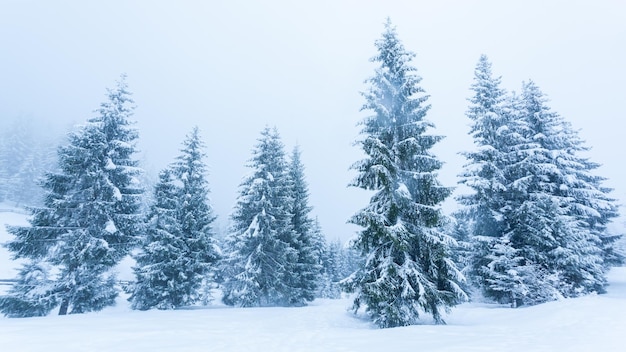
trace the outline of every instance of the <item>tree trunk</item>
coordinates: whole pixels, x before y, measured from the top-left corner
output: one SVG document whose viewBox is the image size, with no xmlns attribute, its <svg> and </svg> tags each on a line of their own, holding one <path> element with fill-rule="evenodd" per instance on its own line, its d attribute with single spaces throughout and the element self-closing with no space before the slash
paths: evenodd
<svg viewBox="0 0 626 352">
<path fill-rule="evenodd" d="M 518 306 L 518 304 L 516 296 L 514 292 L 512 292 L 512 296 L 511 305 L 512 308 L 517 308 Z"/>
<path fill-rule="evenodd" d="M 60 306 L 58 315 L 66 315 L 68 310 L 69 304 L 69 299 L 67 298 L 63 298 L 63 299 Z"/>
</svg>

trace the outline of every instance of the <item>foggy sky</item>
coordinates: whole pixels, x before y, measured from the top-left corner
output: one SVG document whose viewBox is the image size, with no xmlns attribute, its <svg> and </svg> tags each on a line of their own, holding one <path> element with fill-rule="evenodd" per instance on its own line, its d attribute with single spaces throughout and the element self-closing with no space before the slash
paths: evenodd
<svg viewBox="0 0 626 352">
<path fill-rule="evenodd" d="M 504 89 L 520 91 L 522 81 L 532 79 L 551 100 L 549 105 L 577 128 L 592 149 L 589 157 L 602 165 L 597 174 L 610 178 L 606 185 L 615 188 L 614 197 L 626 202 L 624 150 L 626 59 L 626 3 L 619 1 L 186 1 L 48 1 L 0 0 L 0 122 L 24 115 L 53 126 L 85 121 L 105 98 L 105 87 L 112 87 L 124 72 L 137 106 L 135 117 L 140 134 L 139 147 L 148 172 L 155 173 L 173 161 L 186 134 L 197 124 L 207 145 L 212 202 L 222 228 L 226 228 L 241 179 L 250 171 L 245 166 L 263 126 L 277 126 L 288 152 L 299 143 L 311 194 L 310 201 L 327 237 L 347 239 L 357 228 L 346 224 L 347 219 L 366 204 L 369 196 L 363 190 L 345 187 L 356 174 L 347 168 L 363 155 L 353 143 L 359 137 L 357 123 L 368 113 L 359 111 L 364 101 L 358 92 L 366 90 L 364 82 L 375 70 L 369 58 L 375 55 L 374 41 L 380 37 L 386 17 L 390 16 L 406 48 L 418 54 L 414 62 L 432 106 L 427 118 L 437 125 L 433 132 L 447 137 L 435 147 L 435 153 L 446 163 L 439 176 L 445 186 L 455 186 L 464 160 L 458 153 L 472 148 L 466 113 L 475 64 L 483 52 L 492 60 L 494 75 L 502 75 Z M 452 200 L 445 205 L 448 212 L 455 205 Z"/>
</svg>

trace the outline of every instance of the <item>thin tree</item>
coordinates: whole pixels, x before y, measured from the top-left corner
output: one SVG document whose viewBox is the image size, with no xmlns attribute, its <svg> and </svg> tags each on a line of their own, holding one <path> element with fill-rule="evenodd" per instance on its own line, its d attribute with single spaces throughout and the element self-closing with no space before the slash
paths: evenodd
<svg viewBox="0 0 626 352">
<path fill-rule="evenodd" d="M 291 213 L 292 227 L 295 233 L 294 243 L 290 245 L 296 250 L 298 257 L 294 270 L 298 281 L 295 286 L 291 300 L 293 305 L 302 305 L 314 299 L 321 270 L 320 256 L 323 244 L 319 242 L 319 238 L 314 237 L 317 235 L 314 231 L 314 223 L 309 214 L 312 208 L 309 204 L 308 200 L 309 196 L 308 186 L 305 179 L 304 170 L 304 166 L 301 161 L 301 153 L 299 148 L 295 147 L 291 156 L 291 161 L 288 168 L 288 173 L 291 184 L 291 195 L 292 203 L 290 211 Z"/>
<path fill-rule="evenodd" d="M 469 100 L 470 104 L 466 116 L 472 121 L 470 132 L 476 146 L 474 151 L 462 153 L 468 160 L 458 182 L 470 188 L 471 193 L 460 195 L 457 199 L 463 207 L 456 215 L 458 223 L 466 226 L 470 248 L 467 272 L 485 296 L 497 300 L 509 299 L 511 294 L 500 287 L 494 287 L 489 275 L 484 271 L 489 270 L 488 265 L 492 260 L 492 252 L 496 246 L 503 249 L 510 242 L 505 237 L 508 230 L 505 215 L 508 204 L 508 183 L 506 169 L 510 163 L 511 145 L 520 142 L 514 140 L 516 119 L 513 113 L 514 100 L 507 97 L 505 90 L 500 87 L 501 77 L 493 77 L 491 64 L 486 55 L 481 55 L 474 71 L 474 81 L 470 88 L 474 94 Z"/>
</svg>

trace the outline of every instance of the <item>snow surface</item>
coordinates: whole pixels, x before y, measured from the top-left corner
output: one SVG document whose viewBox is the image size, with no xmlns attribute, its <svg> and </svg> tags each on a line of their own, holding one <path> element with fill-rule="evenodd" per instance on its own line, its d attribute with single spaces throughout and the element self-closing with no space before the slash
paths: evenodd
<svg viewBox="0 0 626 352">
<path fill-rule="evenodd" d="M 347 312 L 350 302 L 348 298 L 337 300 L 317 300 L 308 306 L 299 308 L 229 308 L 215 302 L 212 306 L 171 311 L 132 311 L 123 296 L 118 299 L 117 305 L 98 313 L 64 316 L 51 315 L 47 317 L 10 319 L 0 316 L 0 351 L 269 351 L 518 351 L 626 351 L 626 268 L 620 267 L 610 271 L 608 293 L 552 302 L 532 307 L 514 309 L 492 304 L 468 303 L 455 308 L 446 318 L 448 325 L 422 325 L 390 329 L 377 329 L 368 322 Z M 0 223 L 24 224 L 25 215 L 1 212 Z M 4 251 L 0 257 L 2 273 L 14 265 Z M 8 236 L 3 227 L 0 231 L 0 242 L 6 241 Z"/>
<path fill-rule="evenodd" d="M 105 231 L 112 234 L 116 232 L 117 232 L 117 228 L 112 220 L 108 220 L 105 227 Z"/>
</svg>

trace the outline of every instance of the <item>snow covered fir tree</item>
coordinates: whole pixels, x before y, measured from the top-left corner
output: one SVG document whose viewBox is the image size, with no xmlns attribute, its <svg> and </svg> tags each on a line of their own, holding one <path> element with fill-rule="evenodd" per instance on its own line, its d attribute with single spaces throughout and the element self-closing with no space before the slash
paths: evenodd
<svg viewBox="0 0 626 352">
<path fill-rule="evenodd" d="M 290 192 L 291 200 L 290 212 L 291 222 L 295 236 L 292 246 L 298 255 L 294 270 L 297 280 L 292 290 L 292 303 L 297 304 L 302 304 L 313 300 L 319 283 L 321 271 L 321 253 L 325 244 L 318 223 L 316 227 L 314 222 L 310 215 L 312 208 L 309 204 L 309 192 L 304 173 L 304 166 L 301 160 L 301 151 L 297 145 L 293 150 L 288 168 L 288 175 L 291 188 Z"/>
<path fill-rule="evenodd" d="M 59 148 L 59 173 L 48 173 L 43 186 L 47 193 L 43 207 L 33 208 L 29 226 L 8 227 L 9 232 L 16 237 L 6 245 L 15 258 L 25 259 L 27 263 L 19 273 L 19 284 L 12 287 L 6 296 L 0 298 L 0 310 L 7 316 L 45 315 L 54 307 L 59 306 L 59 314 L 81 313 L 100 310 L 113 304 L 118 294 L 115 276 L 110 270 L 126 256 L 134 245 L 142 227 L 139 213 L 142 190 L 136 182 L 140 170 L 134 156 L 138 134 L 130 119 L 133 113 L 134 105 L 123 76 L 115 89 L 108 90 L 107 99 L 97 111 L 97 116 L 88 120 L 84 127 L 70 136 L 68 145 Z M 53 272 L 46 270 L 51 265 Z"/>
<path fill-rule="evenodd" d="M 341 281 L 349 276 L 357 270 L 363 265 L 363 259 L 357 251 L 343 243 L 338 239 L 331 241 L 324 241 L 325 245 L 321 253 L 322 270 L 318 286 L 317 297 L 322 298 L 326 298 L 337 299 L 341 297 Z"/>
<path fill-rule="evenodd" d="M 231 232 L 226 241 L 224 267 L 223 300 L 226 304 L 243 307 L 258 306 L 301 306 L 314 298 L 319 267 L 311 238 L 311 222 L 308 216 L 309 208 L 307 200 L 308 191 L 302 175 L 303 170 L 299 160 L 299 152 L 296 151 L 290 167 L 287 162 L 283 145 L 277 130 L 265 127 L 253 151 L 253 156 L 249 164 L 253 173 L 240 184 L 240 192 L 232 218 L 233 224 Z M 301 193 L 294 197 L 294 189 Z"/>
<path fill-rule="evenodd" d="M 130 292 L 131 308 L 145 310 L 155 307 L 159 309 L 173 309 L 194 304 L 200 301 L 208 301 L 210 297 L 202 297 L 208 290 L 202 285 L 210 285 L 214 282 L 212 278 L 218 262 L 220 250 L 217 246 L 212 226 L 215 217 L 208 198 L 209 192 L 208 181 L 206 180 L 207 168 L 205 162 L 204 145 L 196 126 L 187 137 L 180 155 L 174 164 L 161 172 L 159 180 L 154 189 L 154 202 L 147 217 L 145 234 L 141 240 L 140 250 L 134 257 L 137 263 L 134 268 L 136 282 L 131 285 Z"/>
<path fill-rule="evenodd" d="M 456 215 L 458 224 L 463 226 L 457 229 L 465 234 L 460 240 L 468 240 L 469 247 L 468 270 L 469 275 L 482 289 L 485 296 L 499 301 L 509 294 L 498 289 L 494 289 L 486 282 L 487 278 L 483 275 L 490 261 L 491 252 L 495 247 L 496 243 L 506 232 L 504 214 L 508 189 L 505 171 L 511 149 L 511 145 L 515 145 L 520 137 L 517 126 L 518 122 L 513 116 L 504 90 L 500 87 L 501 79 L 492 76 L 491 65 L 486 56 L 482 55 L 476 67 L 474 82 L 471 87 L 474 95 L 471 99 L 467 115 L 472 122 L 470 132 L 477 147 L 475 151 L 462 153 L 468 161 L 460 178 L 460 183 L 470 188 L 473 192 L 457 197 L 458 202 L 464 206 Z"/>
<path fill-rule="evenodd" d="M 435 126 L 425 118 L 430 106 L 426 104 L 427 98 L 419 84 L 421 80 L 411 62 L 415 54 L 406 50 L 398 38 L 395 29 L 388 19 L 382 38 L 375 42 L 378 53 L 372 60 L 379 65 L 373 77 L 368 80 L 370 87 L 364 94 L 366 102 L 362 109 L 374 113 L 363 121 L 361 146 L 368 158 L 353 164 L 358 175 L 351 185 L 375 192 L 367 206 L 352 217 L 349 221 L 363 228 L 352 244 L 366 258 L 364 266 L 343 282 L 347 292 L 354 292 L 354 311 L 362 307 L 377 326 L 384 328 L 417 324 L 421 314 L 430 314 L 437 323 L 443 323 L 442 312 L 466 299 L 466 294 L 458 284 L 465 279 L 451 259 L 451 244 L 455 241 L 442 230 L 446 221 L 439 205 L 451 194 L 451 189 L 441 185 L 437 179 L 437 172 L 443 164 L 429 150 L 444 137 L 428 134 L 428 130 Z"/>
<path fill-rule="evenodd" d="M 472 103 L 467 114 L 472 121 L 472 132 L 478 150 L 465 154 L 469 162 L 461 181 L 472 189 L 472 193 L 458 198 L 465 207 L 459 214 L 468 225 L 472 250 L 471 276 L 486 297 L 515 306 L 541 303 L 561 297 L 573 297 L 592 292 L 603 293 L 606 285 L 605 275 L 608 268 L 624 259 L 611 247 L 616 237 L 606 233 L 606 224 L 617 215 L 617 206 L 608 194 L 610 190 L 601 186 L 603 179 L 592 173 L 599 166 L 580 155 L 587 149 L 572 127 L 546 105 L 547 101 L 537 86 L 531 82 L 524 84 L 521 96 L 509 95 L 499 88 L 500 80 L 492 77 L 491 65 L 484 55 L 476 66 Z"/>
</svg>

